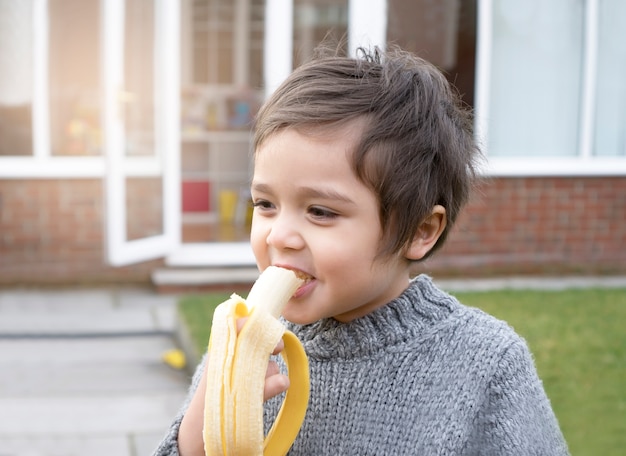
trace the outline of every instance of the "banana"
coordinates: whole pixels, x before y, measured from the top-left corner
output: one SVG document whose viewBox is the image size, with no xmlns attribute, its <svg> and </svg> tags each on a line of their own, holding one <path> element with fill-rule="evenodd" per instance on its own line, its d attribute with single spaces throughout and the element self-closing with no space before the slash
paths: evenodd
<svg viewBox="0 0 626 456">
<path fill-rule="evenodd" d="M 309 397 L 309 378 L 308 361 L 300 341 L 279 322 L 278 318 L 287 302 L 303 281 L 291 270 L 270 266 L 262 273 L 253 286 L 246 300 L 235 294 L 217 307 L 214 313 L 208 350 L 207 386 L 205 400 L 203 436 L 206 456 L 277 456 L 286 454 L 297 436 L 305 416 Z M 281 352 L 287 366 L 290 384 L 276 420 L 265 437 L 263 430 L 263 395 L 265 376 L 270 355 L 282 337 L 285 349 Z M 244 317 L 248 317 L 242 329 L 237 333 L 237 320 Z"/>
</svg>

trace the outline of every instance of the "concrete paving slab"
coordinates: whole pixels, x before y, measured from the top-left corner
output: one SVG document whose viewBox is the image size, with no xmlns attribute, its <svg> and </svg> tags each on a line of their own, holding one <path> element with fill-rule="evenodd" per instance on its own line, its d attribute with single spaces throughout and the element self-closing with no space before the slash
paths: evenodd
<svg viewBox="0 0 626 456">
<path fill-rule="evenodd" d="M 132 448 L 132 442 L 128 438 L 115 436 L 73 437 L 69 438 L 65 436 L 43 437 L 30 435 L 26 437 L 14 438 L 0 438 L 1 447 L 0 456 L 113 456 L 125 456 L 148 455 L 150 450 L 139 453 Z"/>
<path fill-rule="evenodd" d="M 154 392 L 169 392 L 176 394 L 188 387 L 190 379 L 179 371 L 175 371 L 167 366 L 161 365 L 143 366 L 121 365 L 111 365 L 107 364 L 100 366 L 71 366 L 60 369 L 53 366 L 31 367 L 16 366 L 9 375 L 3 374 L 0 378 L 1 397 L 11 397 L 35 395 L 48 395 L 101 394 L 130 394 L 137 391 Z"/>
<path fill-rule="evenodd" d="M 132 448 L 133 449 L 132 456 L 151 456 L 156 448 L 163 438 L 164 434 L 162 433 L 143 433 L 141 434 L 132 435 L 130 439 Z"/>
<path fill-rule="evenodd" d="M 125 435 L 145 433 L 165 432 L 182 403 L 183 394 L 160 393 L 139 393 L 129 394 L 82 395 L 62 396 L 20 397 L 0 398 L 0 436 L 10 436 L 17 437 L 31 435 L 86 436 L 102 434 L 113 434 Z"/>
<path fill-rule="evenodd" d="M 177 295 L 156 294 L 151 290 L 147 290 L 144 288 L 122 288 L 113 290 L 117 305 L 122 308 L 136 308 L 157 307 L 170 306 L 175 305 L 178 299 Z"/>
<path fill-rule="evenodd" d="M 61 312 L 66 311 L 73 312 L 103 310 L 111 309 L 113 303 L 112 298 L 111 291 L 106 289 L 75 289 L 49 290 L 27 289 L 5 289 L 0 294 L 0 312 L 17 311 L 34 312 L 38 311 Z"/>
<path fill-rule="evenodd" d="M 187 388 L 189 384 L 189 376 L 186 372 L 175 370 L 162 362 L 161 358 L 164 351 L 174 347 L 173 341 L 167 336 L 147 338 L 131 338 L 86 340 L 81 341 L 71 340 L 48 340 L 43 345 L 41 340 L 0 341 L 0 353 L 7 354 L 0 359 L 0 397 L 19 395 L 39 395 L 78 394 L 91 392 L 112 393 L 139 391 L 167 391 L 178 392 Z"/>
<path fill-rule="evenodd" d="M 29 335 L 104 334 L 108 333 L 157 332 L 171 332 L 175 329 L 177 296 L 159 296 L 148 289 L 124 289 L 78 290 L 56 290 L 50 291 L 21 289 L 13 290 L 1 290 L 0 295 L 0 314 L 4 316 L 0 321 L 0 337 Z"/>
<path fill-rule="evenodd" d="M 190 380 L 188 372 L 175 370 L 161 362 L 164 351 L 175 347 L 176 297 L 159 295 L 144 289 L 19 290 L 0 290 L 0 418 L 0 456 L 45 456 L 100 455 L 133 456 L 150 455 L 164 435 L 183 402 Z"/>
<path fill-rule="evenodd" d="M 139 337 L 93 337 L 39 339 L 35 338 L 14 340 L 6 339 L 0 339 L 0 373 L 4 367 L 8 369 L 12 366 L 21 364 L 30 365 L 52 365 L 61 367 L 70 365 L 123 364 L 145 364 L 160 363 L 162 352 L 174 347 L 175 343 L 170 336 L 166 335 Z"/>
<path fill-rule="evenodd" d="M 37 335 L 41 336 L 58 334 L 95 334 L 118 333 L 142 333 L 158 331 L 163 331 L 164 325 L 157 325 L 154 317 L 151 313 L 144 310 L 112 310 L 110 311 L 95 311 L 86 316 L 84 312 L 62 313 L 42 311 L 27 313 L 3 313 L 4 318 L 0 322 L 0 333 L 5 337 L 9 335 L 18 336 Z"/>
</svg>

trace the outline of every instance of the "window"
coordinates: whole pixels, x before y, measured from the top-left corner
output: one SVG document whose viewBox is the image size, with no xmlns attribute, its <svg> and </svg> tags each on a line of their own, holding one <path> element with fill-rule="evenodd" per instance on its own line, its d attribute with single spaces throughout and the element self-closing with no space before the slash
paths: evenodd
<svg viewBox="0 0 626 456">
<path fill-rule="evenodd" d="M 70 0 L 0 0 L 0 156 L 5 160 L 16 158 L 4 167 L 9 172 L 33 169 L 33 174 L 50 172 L 52 168 L 45 169 L 26 162 L 30 157 L 45 160 L 51 157 L 85 156 L 102 156 L 100 107 L 100 48 L 99 5 L 98 1 Z M 93 161 L 86 167 L 92 169 Z M 66 165 L 59 168 L 71 168 Z"/>
<path fill-rule="evenodd" d="M 0 0 L 0 156 L 27 156 L 32 155 L 32 130 L 33 74 L 32 61 L 24 56 L 32 56 L 33 42 L 33 26 L 32 22 L 33 8 L 32 0 Z"/>
<path fill-rule="evenodd" d="M 626 156 L 626 44 L 623 31 L 626 26 L 626 2 L 619 0 L 602 0 L 599 5 L 598 28 L 598 54 L 596 94 L 595 130 L 593 150 L 593 154 L 599 156 Z"/>
<path fill-rule="evenodd" d="M 263 39 L 264 25 L 264 2 L 260 0 L 245 0 L 241 1 L 223 0 L 194 0 L 191 4 L 190 18 L 192 55 L 190 56 L 191 74 L 186 83 L 201 85 L 224 86 L 244 84 L 259 90 L 262 82 Z"/>
<path fill-rule="evenodd" d="M 491 82 L 491 92 L 489 108 L 488 129 L 489 133 L 488 150 L 491 156 L 574 156 L 578 154 L 579 108 L 581 102 L 584 10 L 581 1 L 560 0 L 547 2 L 543 0 L 511 1 L 494 1 Z"/>
<path fill-rule="evenodd" d="M 432 63 L 444 72 L 450 83 L 455 86 L 465 103 L 472 106 L 474 101 L 476 37 L 476 0 L 443 0 L 439 1 L 425 0 L 388 0 L 387 42 L 395 44 L 418 55 Z"/>
<path fill-rule="evenodd" d="M 178 1 L 128 0 L 0 0 L 0 178 L 101 178 L 108 168 L 105 158 L 116 148 L 122 150 L 132 175 L 159 175 L 160 150 L 179 145 L 157 141 L 157 136 L 180 126 L 178 112 L 173 113 L 177 121 L 164 123 L 158 113 L 169 108 L 164 101 L 168 92 L 164 89 L 178 91 L 179 48 L 168 47 L 179 37 L 157 32 L 156 26 L 173 30 L 169 21 L 166 26 L 162 15 L 179 9 Z M 139 165 L 139 158 L 147 159 Z"/>
<path fill-rule="evenodd" d="M 250 30 L 249 43 L 250 47 L 249 52 L 249 86 L 258 89 L 263 88 L 263 70 L 265 23 L 265 0 L 250 0 Z"/>
<path fill-rule="evenodd" d="M 234 52 L 233 47 L 235 6 L 234 2 L 215 0 L 199 0 L 193 2 L 194 12 L 193 33 L 194 53 L 194 82 L 201 84 L 231 84 L 234 78 Z"/>
<path fill-rule="evenodd" d="M 160 49 L 155 44 L 155 13 L 153 0 L 126 0 L 125 9 L 124 48 L 124 92 L 120 95 L 123 106 L 123 120 L 125 131 L 125 152 L 127 156 L 139 156 L 152 155 L 156 153 L 155 122 L 156 106 L 159 101 L 158 94 L 155 94 L 155 86 L 159 83 L 154 79 L 159 77 L 159 72 L 155 70 Z"/>
<path fill-rule="evenodd" d="M 293 26 L 294 30 L 293 59 L 293 68 L 297 67 L 311 58 L 315 47 L 326 39 L 337 44 L 346 37 L 348 26 L 348 0 L 295 0 L 293 9 L 294 15 Z"/>
<path fill-rule="evenodd" d="M 626 4 L 619 0 L 530 0 L 522 2 L 511 0 L 481 0 L 479 4 L 479 37 L 477 91 L 478 132 L 488 156 L 490 170 L 497 174 L 626 174 L 626 48 L 621 31 L 626 25 Z"/>
<path fill-rule="evenodd" d="M 49 0 L 48 5 L 48 80 L 49 102 L 48 112 L 51 154 L 55 156 L 69 156 L 102 155 L 102 141 L 100 111 L 100 46 L 99 7 L 98 2 L 81 0 Z"/>
</svg>

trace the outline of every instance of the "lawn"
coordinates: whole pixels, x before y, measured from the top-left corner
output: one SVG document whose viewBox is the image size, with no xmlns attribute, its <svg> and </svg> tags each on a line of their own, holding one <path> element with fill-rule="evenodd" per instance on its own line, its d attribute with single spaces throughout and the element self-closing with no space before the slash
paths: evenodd
<svg viewBox="0 0 626 456">
<path fill-rule="evenodd" d="M 573 456 L 615 456 L 624 454 L 626 446 L 626 289 L 583 289 L 560 291 L 525 291 L 513 290 L 453 293 L 465 304 L 478 307 L 510 324 L 526 339 L 535 357 L 537 367 Z M 229 293 L 185 297 L 181 300 L 179 308 L 200 354 L 206 350 L 211 317 L 214 307 L 228 297 Z"/>
</svg>

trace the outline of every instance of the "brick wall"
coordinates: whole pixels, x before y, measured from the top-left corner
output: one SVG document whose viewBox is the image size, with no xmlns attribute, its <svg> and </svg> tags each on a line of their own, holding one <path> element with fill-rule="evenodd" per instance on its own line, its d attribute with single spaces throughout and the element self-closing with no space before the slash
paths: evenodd
<svg viewBox="0 0 626 456">
<path fill-rule="evenodd" d="M 126 268 L 111 268 L 105 265 L 103 235 L 103 190 L 102 181 L 98 179 L 86 180 L 0 180 L 0 284 L 92 283 L 97 282 L 149 282 L 151 269 L 162 262 L 152 262 Z M 129 219 L 130 230 L 134 233 L 146 232 L 150 227 L 143 229 L 137 226 L 139 217 Z M 134 195 L 131 207 L 141 192 L 139 183 L 134 183 L 128 193 Z M 147 195 L 153 194 L 153 182 L 147 182 Z M 153 217 L 145 217 L 154 225 Z"/>
<path fill-rule="evenodd" d="M 435 274 L 475 276 L 494 274 L 626 273 L 626 177 L 603 177 L 597 178 L 512 178 L 494 179 L 482 186 L 477 196 L 460 218 L 445 247 L 419 269 Z M 160 260 L 122 268 L 111 268 L 105 264 L 103 250 L 102 182 L 97 180 L 0 180 L 0 284 L 149 282 L 152 269 L 163 264 Z M 129 230 L 137 235 L 158 231 L 157 203 L 160 189 L 154 181 L 147 180 L 131 183 L 129 193 L 133 195 L 128 207 L 142 207 L 140 216 L 129 217 Z"/>
<path fill-rule="evenodd" d="M 626 273 L 626 177 L 574 177 L 569 178 L 506 178 L 492 179 L 480 187 L 473 201 L 459 220 L 446 246 L 423 267 L 428 270 L 453 275 L 509 274 L 513 273 L 540 274 L 580 273 L 585 274 Z"/>
</svg>

